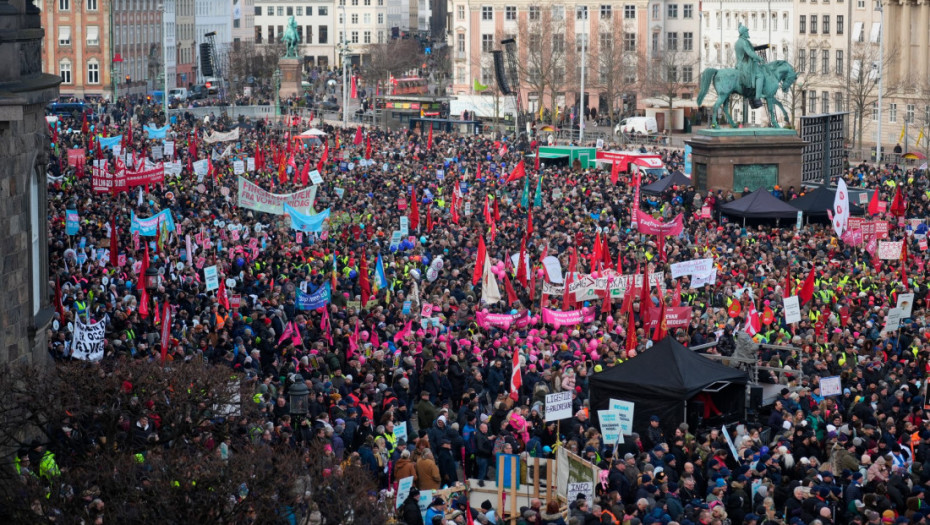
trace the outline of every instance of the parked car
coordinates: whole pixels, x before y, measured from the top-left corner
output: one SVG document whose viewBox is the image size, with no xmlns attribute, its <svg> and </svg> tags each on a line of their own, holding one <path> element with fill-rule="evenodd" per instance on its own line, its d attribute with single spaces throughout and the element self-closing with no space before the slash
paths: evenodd
<svg viewBox="0 0 930 525">
<path fill-rule="evenodd" d="M 188 90 L 185 88 L 173 88 L 168 91 L 169 97 L 169 101 L 177 101 L 182 102 L 187 100 L 188 96 Z"/>
<path fill-rule="evenodd" d="M 637 134 L 650 135 L 658 133 L 657 120 L 653 117 L 631 117 L 621 121 L 615 128 L 615 134 Z"/>
<path fill-rule="evenodd" d="M 79 102 L 77 103 L 65 102 L 67 103 L 57 102 L 48 105 L 46 109 L 47 115 L 53 115 L 60 118 L 71 117 L 79 121 L 83 119 L 82 114 L 87 116 L 88 121 L 94 121 L 96 117 L 91 106 Z"/>
<path fill-rule="evenodd" d="M 208 94 L 205 85 L 198 84 L 191 87 L 192 88 L 188 91 L 187 98 L 190 100 L 198 100 L 206 98 Z"/>
</svg>

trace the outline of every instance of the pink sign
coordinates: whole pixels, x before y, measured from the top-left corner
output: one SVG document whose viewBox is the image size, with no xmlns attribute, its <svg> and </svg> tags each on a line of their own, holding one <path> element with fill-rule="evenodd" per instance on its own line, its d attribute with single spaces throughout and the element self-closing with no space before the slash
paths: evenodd
<svg viewBox="0 0 930 525">
<path fill-rule="evenodd" d="M 543 308 L 542 317 L 543 323 L 551 325 L 557 328 L 563 326 L 594 322 L 596 315 L 596 310 L 593 308 L 584 308 L 581 310 L 563 311 L 559 311 Z"/>
<path fill-rule="evenodd" d="M 636 210 L 637 223 L 639 232 L 644 234 L 655 235 L 663 234 L 667 236 L 677 236 L 681 234 L 683 230 L 683 217 L 679 213 L 672 221 L 665 223 L 655 219 L 650 215 L 640 211 Z"/>
</svg>

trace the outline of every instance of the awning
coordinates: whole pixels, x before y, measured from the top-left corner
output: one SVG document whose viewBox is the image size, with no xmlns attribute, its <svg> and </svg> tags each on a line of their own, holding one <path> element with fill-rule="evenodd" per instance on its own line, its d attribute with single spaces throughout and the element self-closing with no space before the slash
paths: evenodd
<svg viewBox="0 0 930 525">
<path fill-rule="evenodd" d="M 86 39 L 88 43 L 93 43 L 95 44 L 99 42 L 99 26 L 88 26 L 87 29 Z"/>
<path fill-rule="evenodd" d="M 539 152 L 539 159 L 554 159 L 565 158 L 569 157 L 569 154 L 565 153 Z M 527 155 L 531 158 L 535 158 L 535 155 Z"/>
<path fill-rule="evenodd" d="M 58 37 L 60 42 L 70 42 L 71 38 L 71 26 L 59 26 L 59 33 Z"/>
</svg>

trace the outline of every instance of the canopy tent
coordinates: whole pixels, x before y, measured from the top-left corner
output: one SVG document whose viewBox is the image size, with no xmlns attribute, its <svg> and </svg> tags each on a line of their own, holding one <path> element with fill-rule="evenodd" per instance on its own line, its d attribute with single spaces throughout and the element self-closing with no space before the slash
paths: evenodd
<svg viewBox="0 0 930 525">
<path fill-rule="evenodd" d="M 316 137 L 325 136 L 326 133 L 316 128 L 312 128 L 305 131 L 298 136 L 303 137 Z"/>
<path fill-rule="evenodd" d="M 805 217 L 810 217 L 827 216 L 828 209 L 832 211 L 836 190 L 821 186 L 813 190 L 806 193 L 802 196 L 789 202 L 790 205 L 805 213 Z M 859 206 L 855 204 L 850 204 L 850 213 L 853 215 L 864 215 L 864 210 Z"/>
<path fill-rule="evenodd" d="M 650 416 L 658 416 L 667 433 L 686 420 L 686 409 L 688 402 L 697 396 L 709 396 L 717 407 L 725 413 L 743 412 L 745 405 L 745 388 L 749 378 L 746 373 L 711 360 L 684 347 L 672 337 L 667 337 L 634 358 L 595 374 L 590 379 L 590 404 L 592 416 L 596 416 L 598 410 L 608 410 L 611 398 L 634 403 L 634 431 L 642 433 L 648 428 Z"/>
<path fill-rule="evenodd" d="M 763 188 L 761 188 L 742 198 L 721 206 L 722 213 L 733 216 L 745 218 L 760 218 L 789 219 L 796 218 L 799 210 L 790 204 L 784 202 L 775 197 Z"/>
<path fill-rule="evenodd" d="M 662 194 L 672 186 L 689 187 L 693 185 L 692 180 L 679 171 L 676 171 L 671 174 L 656 181 L 648 185 L 642 186 L 641 190 L 645 193 L 656 194 Z"/>
</svg>

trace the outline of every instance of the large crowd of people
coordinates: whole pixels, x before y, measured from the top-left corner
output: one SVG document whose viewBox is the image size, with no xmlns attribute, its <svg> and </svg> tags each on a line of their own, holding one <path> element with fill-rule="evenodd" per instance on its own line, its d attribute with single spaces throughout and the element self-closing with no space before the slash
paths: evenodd
<svg viewBox="0 0 930 525">
<path fill-rule="evenodd" d="M 322 124 L 322 141 L 293 140 L 314 123 L 208 120 L 174 112 L 165 140 L 172 140 L 181 175 L 119 193 L 93 192 L 94 160 L 103 159 L 115 171 L 114 152 L 96 137 L 124 136 L 120 149 L 142 163 L 164 144 L 146 136 L 147 113 L 114 104 L 90 125 L 64 118 L 49 127 L 55 150 L 49 169 L 48 206 L 50 284 L 60 302 L 48 349 L 55 360 L 72 360 L 75 322 L 106 323 L 104 360 L 122 358 L 151 361 L 202 360 L 227 366 L 254 384 L 254 398 L 268 420 L 260 439 L 301 448 L 315 438 L 325 443 L 333 465 L 352 462 L 366 466 L 381 490 L 395 490 L 398 480 L 414 476 L 414 488 L 397 509 L 397 520 L 407 523 L 501 523 L 503 511 L 491 499 L 473 510 L 464 499 L 435 500 L 424 516 L 416 503 L 419 493 L 475 479 L 480 487 L 494 478 L 494 456 L 501 452 L 548 458 L 562 446 L 609 471 L 592 500 L 532 501 L 518 516 L 525 524 L 758 524 L 926 523 L 930 426 L 924 411 L 929 344 L 925 235 L 929 182 L 924 173 L 896 166 L 849 165 L 842 177 L 890 204 L 897 193 L 908 208 L 902 226 L 889 208 L 875 218 L 889 221 L 889 240 L 905 241 L 904 261 L 881 260 L 838 239 L 830 223 L 781 226 L 761 219 L 748 227 L 718 212 L 741 193 L 674 187 L 659 197 L 640 196 L 628 172 L 612 182 L 611 168 L 533 163 L 534 140 L 454 135 L 431 130 L 343 129 Z M 760 380 L 783 385 L 775 403 L 732 437 L 737 456 L 717 429 L 654 422 L 616 447 L 605 442 L 587 407 L 590 376 L 649 351 L 657 332 L 643 323 L 644 303 L 692 306 L 691 323 L 667 333 L 686 346 L 718 344 L 701 351 L 728 354 L 754 308 L 774 314 L 754 338 L 777 346 L 758 350 L 759 363 L 791 371 Z M 242 176 L 275 195 L 308 187 L 305 165 L 321 173 L 313 209 L 331 211 L 320 233 L 293 230 L 288 216 L 239 207 L 234 162 L 248 157 L 265 160 Z M 556 256 L 564 274 L 665 272 L 658 286 L 606 300 L 577 302 L 567 294 L 543 295 L 551 274 L 541 261 Z M 689 276 L 672 280 L 669 264 L 711 257 L 717 281 L 695 289 Z M 665 239 L 639 233 L 633 222 L 637 208 L 664 222 L 683 215 L 682 234 Z M 169 209 L 177 229 L 140 239 L 130 231 L 131 216 L 146 218 Z M 545 394 L 572 391 L 573 416 L 557 425 L 541 417 Z M 813 298 L 801 307 L 801 322 L 786 324 L 782 298 L 796 294 L 814 274 Z M 583 322 L 561 327 L 543 323 L 542 307 L 589 310 Z M 912 314 L 894 331 L 882 331 L 890 310 L 905 292 L 916 293 Z M 301 382 L 311 390 L 306 421 L 291 420 L 289 390 Z M 843 395 L 823 397 L 817 382 L 825 376 L 841 376 Z M 329 285 L 332 299 L 320 308 L 302 309 L 302 299 Z M 525 323 L 488 325 L 479 315 L 525 313 Z M 147 291 L 140 261 L 158 270 L 158 285 Z M 66 209 L 78 210 L 80 232 L 66 234 Z M 673 170 L 682 163 L 682 151 L 656 150 Z M 222 288 L 208 291 L 204 268 L 216 266 Z M 238 128 L 237 140 L 207 143 L 204 137 Z M 784 201 L 803 193 L 803 188 L 774 189 Z M 69 165 L 67 150 L 86 148 L 77 166 Z M 209 158 L 210 172 L 198 177 L 192 165 Z M 167 342 L 163 338 L 164 304 L 171 310 Z M 511 389 L 514 363 L 521 369 L 519 387 Z M 118 245 L 119 264 L 101 254 Z M 491 293 L 488 272 L 503 292 Z M 522 160 L 525 177 L 511 177 Z M 397 236 L 403 219 L 410 232 Z"/>
</svg>

